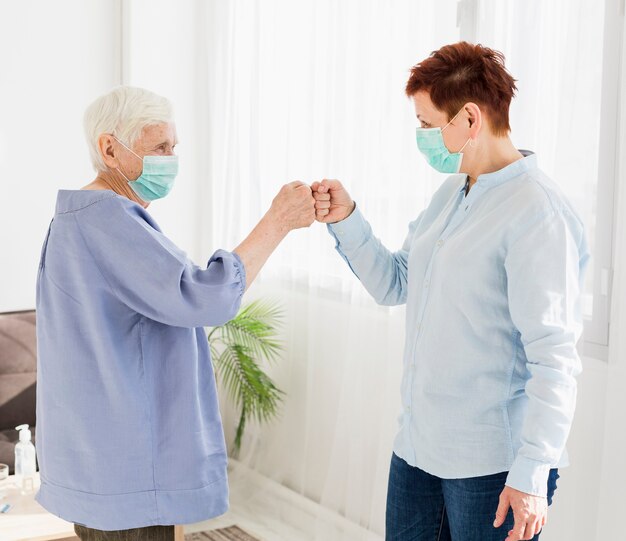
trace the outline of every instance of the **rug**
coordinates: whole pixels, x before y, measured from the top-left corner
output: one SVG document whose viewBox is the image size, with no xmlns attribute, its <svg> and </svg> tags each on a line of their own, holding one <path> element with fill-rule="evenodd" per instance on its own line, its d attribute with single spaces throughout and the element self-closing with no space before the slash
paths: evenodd
<svg viewBox="0 0 626 541">
<path fill-rule="evenodd" d="M 185 535 L 185 541 L 262 541 L 257 538 L 252 536 L 237 526 L 229 526 L 231 527 L 222 528 L 214 530 L 202 532 L 198 532 Z"/>
</svg>

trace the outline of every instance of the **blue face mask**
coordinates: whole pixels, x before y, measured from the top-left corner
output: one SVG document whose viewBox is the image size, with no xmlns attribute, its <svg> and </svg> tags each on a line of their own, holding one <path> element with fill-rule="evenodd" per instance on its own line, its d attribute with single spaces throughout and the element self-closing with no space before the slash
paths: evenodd
<svg viewBox="0 0 626 541">
<path fill-rule="evenodd" d="M 471 139 L 468 139 L 460 150 L 455 153 L 451 153 L 445 145 L 442 133 L 458 115 L 462 109 L 442 128 L 438 127 L 434 128 L 416 128 L 416 139 L 418 148 L 425 157 L 430 165 L 439 172 L 451 174 L 459 173 L 463 156 L 462 151 Z"/>
<path fill-rule="evenodd" d="M 175 178 L 178 172 L 178 157 L 174 155 L 170 156 L 157 156 L 147 155 L 142 158 L 134 152 L 116 137 L 117 141 L 133 154 L 143 161 L 143 167 L 141 175 L 136 180 L 130 180 L 118 169 L 117 169 L 127 181 L 132 190 L 136 193 L 138 197 L 144 201 L 149 202 L 165 197 L 169 194 L 173 186 Z"/>
</svg>

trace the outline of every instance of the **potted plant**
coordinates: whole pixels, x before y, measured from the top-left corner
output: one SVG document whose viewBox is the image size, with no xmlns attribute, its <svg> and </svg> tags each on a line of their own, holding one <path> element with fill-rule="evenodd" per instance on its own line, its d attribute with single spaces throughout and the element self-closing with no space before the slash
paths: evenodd
<svg viewBox="0 0 626 541">
<path fill-rule="evenodd" d="M 283 346 L 276 338 L 277 329 L 282 319 L 282 311 L 278 305 L 269 301 L 255 300 L 242 308 L 235 318 L 223 325 L 212 328 L 208 334 L 208 339 L 217 376 L 240 412 L 234 443 L 234 454 L 239 454 L 243 434 L 248 420 L 252 418 L 260 422 L 266 422 L 276 416 L 284 395 L 262 368 L 263 360 L 271 364 L 276 361 Z"/>
</svg>

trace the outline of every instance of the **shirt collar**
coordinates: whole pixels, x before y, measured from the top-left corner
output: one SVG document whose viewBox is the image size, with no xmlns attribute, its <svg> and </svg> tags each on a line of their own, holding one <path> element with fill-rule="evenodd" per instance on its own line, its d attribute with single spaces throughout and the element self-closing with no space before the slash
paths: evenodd
<svg viewBox="0 0 626 541">
<path fill-rule="evenodd" d="M 104 199 L 118 195 L 109 190 L 59 190 L 57 196 L 55 214 L 61 214 L 74 211 L 85 207 Z"/>
<path fill-rule="evenodd" d="M 537 169 L 537 159 L 536 154 L 528 150 L 519 149 L 519 151 L 524 157 L 495 172 L 479 175 L 473 189 L 477 186 L 490 187 L 503 183 L 508 180 L 512 179 L 528 171 Z M 460 190 L 460 191 L 465 192 L 468 180 L 467 178 Z"/>
</svg>

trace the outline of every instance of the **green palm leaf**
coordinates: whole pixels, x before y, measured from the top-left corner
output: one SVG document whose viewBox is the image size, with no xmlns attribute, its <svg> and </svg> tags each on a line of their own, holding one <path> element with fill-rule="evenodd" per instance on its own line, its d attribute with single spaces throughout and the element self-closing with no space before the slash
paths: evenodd
<svg viewBox="0 0 626 541">
<path fill-rule="evenodd" d="M 282 345 L 275 337 L 283 315 L 282 310 L 275 304 L 265 301 L 257 300 L 242 308 L 234 319 L 223 325 L 212 329 L 208 336 L 217 374 L 229 396 L 240 410 L 240 416 L 234 443 L 235 454 L 239 452 L 243 435 L 247 421 L 252 418 L 260 422 L 266 422 L 275 417 L 284 394 L 261 368 L 261 363 L 264 359 L 270 363 L 276 361 L 282 349 Z"/>
</svg>

